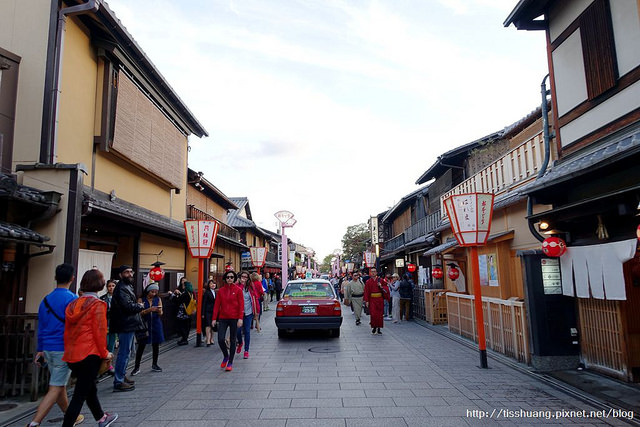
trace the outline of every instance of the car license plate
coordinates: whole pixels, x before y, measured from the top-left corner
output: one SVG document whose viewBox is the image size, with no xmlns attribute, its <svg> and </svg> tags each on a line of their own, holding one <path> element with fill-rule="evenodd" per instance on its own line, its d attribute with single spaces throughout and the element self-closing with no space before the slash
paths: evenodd
<svg viewBox="0 0 640 427">
<path fill-rule="evenodd" d="M 302 306 L 302 311 L 301 309 L 302 314 L 315 314 L 316 312 L 316 307 L 314 306 Z"/>
</svg>

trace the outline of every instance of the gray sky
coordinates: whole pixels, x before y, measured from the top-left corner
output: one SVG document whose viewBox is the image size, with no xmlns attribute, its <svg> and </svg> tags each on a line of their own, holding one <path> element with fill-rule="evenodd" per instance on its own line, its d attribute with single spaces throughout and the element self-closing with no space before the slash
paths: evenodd
<svg viewBox="0 0 640 427">
<path fill-rule="evenodd" d="M 518 0 L 193 0 L 182 2 L 163 0 L 107 0 L 112 10 L 209 133 L 208 139 L 190 138 L 189 164 L 230 197 L 248 196 L 255 223 L 274 232 L 277 228 L 274 212 L 289 209 L 299 222 L 286 233 L 297 242 L 316 250 L 319 260 L 341 246 L 341 239 L 348 226 L 363 222 L 392 206 L 403 196 L 419 188 L 414 183 L 441 153 L 501 129 L 525 116 L 540 104 L 540 83 L 547 72 L 544 32 L 523 32 L 501 25 Z"/>
</svg>

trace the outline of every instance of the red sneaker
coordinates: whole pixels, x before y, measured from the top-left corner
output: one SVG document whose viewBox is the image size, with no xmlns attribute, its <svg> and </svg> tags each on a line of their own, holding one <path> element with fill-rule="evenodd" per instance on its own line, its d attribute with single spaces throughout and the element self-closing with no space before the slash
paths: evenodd
<svg viewBox="0 0 640 427">
<path fill-rule="evenodd" d="M 228 371 L 232 371 L 233 367 L 232 369 L 232 363 L 228 363 L 226 366 L 225 370 Z"/>
<path fill-rule="evenodd" d="M 250 352 L 246 351 L 244 353 L 244 359 L 248 359 L 249 357 L 249 353 Z"/>
<path fill-rule="evenodd" d="M 227 367 L 228 362 L 228 358 L 225 357 L 222 362 L 220 366 L 221 369 L 225 369 L 223 368 Z"/>
<path fill-rule="evenodd" d="M 243 343 L 238 343 L 236 349 L 236 353 L 238 354 L 242 351 L 242 347 Z"/>
</svg>

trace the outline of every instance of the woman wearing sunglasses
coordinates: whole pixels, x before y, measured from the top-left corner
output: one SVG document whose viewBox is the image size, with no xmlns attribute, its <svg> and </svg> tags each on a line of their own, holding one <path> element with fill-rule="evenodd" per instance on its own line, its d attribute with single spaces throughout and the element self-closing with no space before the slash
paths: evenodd
<svg viewBox="0 0 640 427">
<path fill-rule="evenodd" d="M 244 299 L 242 289 L 236 285 L 237 274 L 233 271 L 229 271 L 224 274 L 223 279 L 224 283 L 217 293 L 214 306 L 213 317 L 211 325 L 214 329 L 218 324 L 218 344 L 223 353 L 223 360 L 221 364 L 221 368 L 231 372 L 235 353 L 232 351 L 236 346 L 236 339 L 238 328 L 243 327 L 244 303 Z M 225 339 L 228 328 L 230 335 L 230 345 L 228 349 Z"/>
</svg>

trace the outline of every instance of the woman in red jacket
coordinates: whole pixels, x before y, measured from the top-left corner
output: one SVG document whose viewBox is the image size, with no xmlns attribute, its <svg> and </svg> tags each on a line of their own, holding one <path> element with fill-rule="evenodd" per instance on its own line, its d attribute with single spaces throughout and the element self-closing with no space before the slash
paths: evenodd
<svg viewBox="0 0 640 427">
<path fill-rule="evenodd" d="M 81 410 L 85 400 L 95 419 L 101 427 L 108 426 L 118 418 L 118 414 L 110 414 L 103 411 L 97 396 L 96 379 L 103 359 L 111 360 L 113 355 L 107 350 L 107 304 L 97 296 L 97 292 L 103 289 L 105 285 L 105 280 L 102 273 L 96 269 L 85 271 L 80 284 L 81 297 L 71 302 L 67 307 L 65 312 L 64 353 L 62 360 L 68 363 L 77 380 L 72 398 L 64 417 L 63 427 L 69 427 L 73 426 Z"/>
<path fill-rule="evenodd" d="M 235 353 L 233 350 L 236 346 L 237 328 L 242 327 L 243 323 L 244 300 L 242 289 L 235 284 L 237 277 L 236 273 L 232 271 L 228 271 L 223 275 L 224 284 L 219 290 L 216 297 L 213 314 L 212 327 L 215 327 L 218 323 L 218 343 L 223 353 L 224 358 L 221 364 L 221 368 L 231 372 Z M 228 349 L 225 340 L 227 328 L 230 332 L 230 345 Z"/>
</svg>

